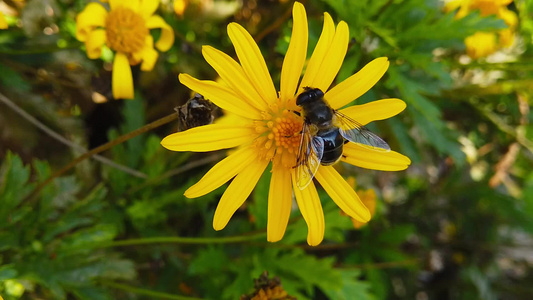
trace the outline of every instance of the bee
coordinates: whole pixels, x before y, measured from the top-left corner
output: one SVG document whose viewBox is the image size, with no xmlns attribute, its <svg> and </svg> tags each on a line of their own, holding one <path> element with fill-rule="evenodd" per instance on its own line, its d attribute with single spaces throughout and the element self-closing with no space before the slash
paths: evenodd
<svg viewBox="0 0 533 300">
<path fill-rule="evenodd" d="M 343 152 L 343 144 L 350 142 L 360 144 L 377 150 L 390 151 L 389 145 L 381 138 L 370 131 L 361 124 L 336 110 L 332 109 L 324 98 L 324 94 L 320 89 L 316 88 L 305 87 L 303 92 L 297 97 L 296 105 L 302 108 L 301 115 L 304 119 L 297 158 L 296 169 L 296 176 L 297 184 L 300 189 L 306 188 L 310 183 L 314 177 L 320 165 L 328 166 L 334 164 L 340 160 Z"/>
<path fill-rule="evenodd" d="M 194 97 L 190 99 L 184 104 L 174 109 L 178 112 L 179 117 L 178 122 L 178 131 L 183 131 L 195 127 L 211 124 L 213 121 L 215 116 L 214 115 L 216 108 L 210 101 L 205 99 L 202 95 L 196 93 Z"/>
</svg>

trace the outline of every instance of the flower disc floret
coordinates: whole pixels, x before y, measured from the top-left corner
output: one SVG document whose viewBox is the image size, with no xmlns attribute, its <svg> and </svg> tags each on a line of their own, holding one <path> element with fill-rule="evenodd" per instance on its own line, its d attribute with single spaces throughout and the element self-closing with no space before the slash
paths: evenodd
<svg viewBox="0 0 533 300">
<path fill-rule="evenodd" d="M 265 111 L 261 113 L 263 120 L 255 121 L 255 131 L 261 135 L 254 141 L 260 158 L 272 161 L 275 165 L 280 164 L 286 168 L 294 167 L 296 163 L 296 154 L 298 151 L 301 138 L 302 123 L 302 118 L 290 110 L 279 104 L 270 104 L 270 111 Z"/>
<path fill-rule="evenodd" d="M 116 51 L 124 53 L 133 53 L 141 50 L 144 46 L 146 37 L 149 33 L 149 31 L 145 24 L 145 21 L 143 17 L 127 7 L 118 7 L 117 9 L 110 11 L 106 19 L 105 23 L 107 42 L 110 48 Z"/>
</svg>

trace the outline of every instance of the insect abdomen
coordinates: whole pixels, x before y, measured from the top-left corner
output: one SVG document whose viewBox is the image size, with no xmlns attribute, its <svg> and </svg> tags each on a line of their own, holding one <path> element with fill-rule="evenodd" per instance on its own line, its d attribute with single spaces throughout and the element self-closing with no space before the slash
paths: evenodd
<svg viewBox="0 0 533 300">
<path fill-rule="evenodd" d="M 331 165 L 337 162 L 342 156 L 344 140 L 339 131 L 338 128 L 332 128 L 320 131 L 316 134 L 323 139 L 324 143 L 324 150 L 321 162 L 321 164 L 326 166 Z"/>
</svg>

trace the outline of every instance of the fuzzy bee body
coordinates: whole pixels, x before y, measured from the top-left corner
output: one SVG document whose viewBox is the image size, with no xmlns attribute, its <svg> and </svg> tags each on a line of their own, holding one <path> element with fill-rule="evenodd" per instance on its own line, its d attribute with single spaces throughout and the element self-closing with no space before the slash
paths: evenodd
<svg viewBox="0 0 533 300">
<path fill-rule="evenodd" d="M 304 121 L 302 128 L 300 144 L 297 159 L 296 171 L 297 184 L 300 189 L 304 189 L 312 180 L 320 165 L 331 165 L 339 161 L 342 156 L 343 150 L 343 145 L 348 142 L 352 142 L 378 150 L 386 151 L 390 151 L 389 145 L 382 139 L 371 132 L 361 124 L 336 110 L 332 109 L 324 98 L 324 94 L 319 88 L 314 88 L 306 87 L 302 93 L 297 97 L 296 104 L 302 108 L 301 116 L 303 117 Z"/>
</svg>

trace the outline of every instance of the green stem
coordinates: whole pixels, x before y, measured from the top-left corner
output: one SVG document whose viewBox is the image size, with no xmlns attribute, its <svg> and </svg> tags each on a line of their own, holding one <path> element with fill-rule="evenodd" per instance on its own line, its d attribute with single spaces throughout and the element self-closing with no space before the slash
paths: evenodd
<svg viewBox="0 0 533 300">
<path fill-rule="evenodd" d="M 157 237 L 145 238 L 133 239 L 114 241 L 98 244 L 95 248 L 104 248 L 124 246 L 144 245 L 151 244 L 163 244 L 167 243 L 180 244 L 190 244 L 194 245 L 207 244 L 223 244 L 244 242 L 266 237 L 266 232 L 260 232 L 255 234 L 250 235 L 232 236 L 228 237 L 212 238 L 203 238 L 181 237 Z"/>
<path fill-rule="evenodd" d="M 132 293 L 148 296 L 152 298 L 166 299 L 179 300 L 202 300 L 203 298 L 174 295 L 166 293 L 153 291 L 127 285 L 114 282 L 107 282 L 103 281 L 99 283 L 112 288 L 118 289 Z"/>
</svg>

